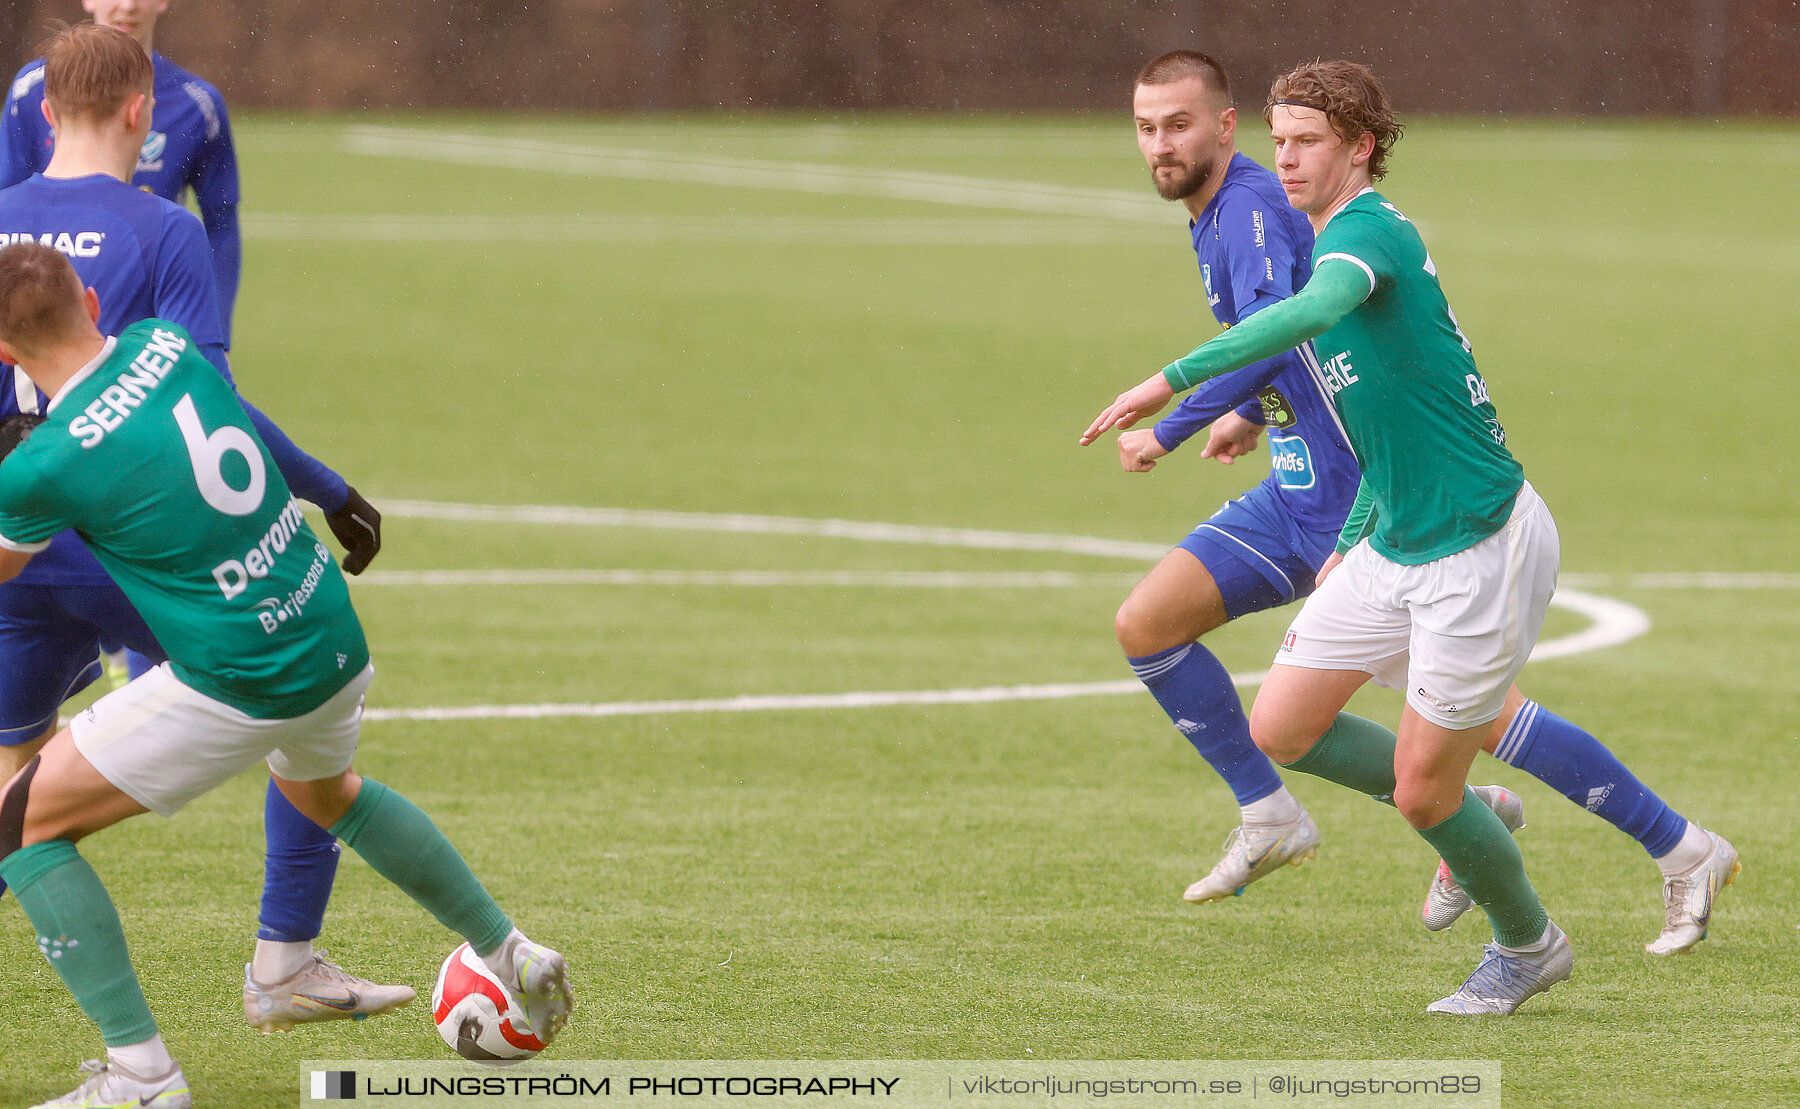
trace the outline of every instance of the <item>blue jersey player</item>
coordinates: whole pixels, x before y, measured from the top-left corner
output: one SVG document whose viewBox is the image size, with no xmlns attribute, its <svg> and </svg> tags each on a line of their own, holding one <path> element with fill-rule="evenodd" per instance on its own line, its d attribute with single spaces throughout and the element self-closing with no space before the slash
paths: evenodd
<svg viewBox="0 0 1800 1109">
<path fill-rule="evenodd" d="M 129 179 L 136 186 L 177 203 L 191 190 L 204 224 L 226 348 L 230 347 L 231 326 L 241 270 L 241 238 L 238 218 L 239 178 L 229 119 L 223 99 L 214 86 L 152 50 L 156 19 L 167 10 L 168 0 L 83 0 L 83 6 L 98 24 L 121 30 L 135 38 L 153 58 L 155 110 L 153 122 Z M 44 61 L 38 58 L 19 71 L 11 85 L 0 121 L 0 188 L 11 186 L 47 168 L 55 138 L 42 110 Z"/>
<path fill-rule="evenodd" d="M 1230 896 L 1285 864 L 1298 864 L 1316 853 L 1319 831 L 1251 740 L 1240 700 L 1225 670 L 1197 639 L 1232 619 L 1307 596 L 1334 550 L 1361 477 L 1309 344 L 1206 382 L 1155 427 L 1126 431 L 1118 438 L 1122 466 L 1143 473 L 1208 423 L 1212 427 L 1202 455 L 1228 462 L 1251 449 L 1266 429 L 1272 462 L 1270 477 L 1199 526 L 1140 583 L 1118 612 L 1115 632 L 1132 665 L 1175 724 L 1232 788 L 1243 813 L 1220 864 L 1186 891 L 1187 901 L 1205 902 Z M 1139 144 L 1160 196 L 1184 203 L 1208 305 L 1226 328 L 1300 291 L 1312 269 L 1313 227 L 1289 202 L 1278 177 L 1237 152 L 1228 80 L 1219 63 L 1195 51 L 1175 51 L 1146 65 L 1133 88 Z M 1704 938 L 1713 898 L 1737 862 L 1729 843 L 1687 821 L 1647 788 L 1595 737 L 1528 700 L 1515 686 L 1486 740 L 1485 750 L 1537 777 L 1638 840 L 1664 873 L 1665 929 L 1646 949 L 1660 955 L 1689 949 Z M 1423 922 L 1434 931 L 1452 924 L 1473 904 L 1441 863 L 1424 902 Z M 1521 801 L 1501 787 L 1477 787 L 1477 793 L 1511 828 L 1523 823 Z"/>
<path fill-rule="evenodd" d="M 140 47 L 120 31 L 84 24 L 56 39 L 47 62 L 49 100 L 60 138 L 46 172 L 0 192 L 0 244 L 31 239 L 69 254 L 83 283 L 97 290 L 108 334 L 152 315 L 189 328 L 198 349 L 229 379 L 222 328 L 203 233 L 193 213 L 125 183 L 152 117 L 154 101 L 124 74 L 77 65 L 84 55 L 148 62 Z M 144 622 L 73 531 L 64 531 L 15 579 L 0 585 L 0 774 L 21 768 L 54 732 L 60 703 L 97 677 L 96 646 L 101 638 L 124 643 L 160 663 L 167 656 Z M 268 1027 L 392 1008 L 413 992 L 361 982 L 322 961 L 312 950 L 336 871 L 335 840 L 270 789 L 266 815 L 269 855 L 256 959 L 246 975 L 246 1010 L 253 1023 Z M 294 492 L 327 510 L 335 533 L 363 544 L 344 563 L 355 572 L 365 566 L 378 544 L 378 515 L 340 477 L 298 448 L 247 402 L 245 409 Z M 4 366 L 0 417 L 44 412 L 49 402 L 20 370 Z M 294 1002 L 301 992 L 326 1002 Z M 263 988 L 296 981 L 287 991 Z"/>
</svg>

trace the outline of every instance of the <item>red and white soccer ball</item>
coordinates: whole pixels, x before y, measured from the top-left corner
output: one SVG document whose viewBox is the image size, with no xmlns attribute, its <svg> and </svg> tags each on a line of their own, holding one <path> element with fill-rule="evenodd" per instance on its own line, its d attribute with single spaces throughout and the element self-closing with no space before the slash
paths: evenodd
<svg viewBox="0 0 1800 1109">
<path fill-rule="evenodd" d="M 486 1063 L 505 1064 L 531 1058 L 547 1045 L 532 1032 L 524 1005 L 516 993 L 494 975 L 466 942 L 455 949 L 444 962 L 432 991 L 433 1018 L 442 1039 L 463 1058 Z"/>
</svg>

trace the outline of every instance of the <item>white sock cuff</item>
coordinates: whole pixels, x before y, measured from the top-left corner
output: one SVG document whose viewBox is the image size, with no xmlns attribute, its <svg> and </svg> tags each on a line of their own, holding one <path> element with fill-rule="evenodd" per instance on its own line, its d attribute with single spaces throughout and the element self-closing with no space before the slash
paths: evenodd
<svg viewBox="0 0 1800 1109">
<path fill-rule="evenodd" d="M 1300 819 L 1305 811 L 1284 785 L 1265 797 L 1241 807 L 1242 823 L 1249 825 L 1265 826 L 1290 824 Z"/>
<path fill-rule="evenodd" d="M 154 1079 L 166 1075 L 176 1067 L 159 1033 L 149 1039 L 138 1043 L 119 1047 L 107 1047 L 108 1060 L 135 1077 L 145 1080 Z"/>
<path fill-rule="evenodd" d="M 1665 877 L 1676 877 L 1686 873 L 1705 862 L 1713 850 L 1712 839 L 1700 825 L 1690 820 L 1680 841 L 1666 854 L 1654 860 Z"/>
<path fill-rule="evenodd" d="M 267 986 L 282 982 L 301 972 L 311 963 L 314 955 L 312 940 L 286 942 L 257 939 L 250 972 L 252 980 L 261 985 Z"/>
</svg>

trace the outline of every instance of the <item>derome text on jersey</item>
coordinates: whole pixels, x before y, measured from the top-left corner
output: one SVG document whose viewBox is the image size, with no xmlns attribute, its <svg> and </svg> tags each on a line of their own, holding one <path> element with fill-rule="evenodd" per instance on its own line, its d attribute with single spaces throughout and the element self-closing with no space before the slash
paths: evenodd
<svg viewBox="0 0 1800 1109">
<path fill-rule="evenodd" d="M 118 375 L 115 383 L 102 390 L 100 398 L 90 403 L 68 425 L 69 435 L 81 439 L 83 449 L 90 449 L 102 442 L 108 433 L 122 424 L 171 370 L 179 356 L 188 348 L 188 340 L 175 333 L 158 328 L 153 330 L 152 338 L 124 372 Z"/>
</svg>

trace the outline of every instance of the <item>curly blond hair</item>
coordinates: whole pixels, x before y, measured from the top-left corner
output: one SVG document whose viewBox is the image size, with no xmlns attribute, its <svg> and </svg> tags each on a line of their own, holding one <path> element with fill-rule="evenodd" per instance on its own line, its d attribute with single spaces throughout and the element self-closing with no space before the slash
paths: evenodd
<svg viewBox="0 0 1800 1109">
<path fill-rule="evenodd" d="M 1395 119 L 1385 89 L 1371 69 L 1358 63 L 1340 60 L 1317 60 L 1299 65 L 1274 80 L 1263 112 L 1267 121 L 1274 106 L 1281 102 L 1323 111 L 1334 131 L 1344 140 L 1355 143 L 1365 132 L 1374 135 L 1374 148 L 1367 167 L 1374 181 L 1385 177 L 1387 157 L 1404 130 Z"/>
</svg>

